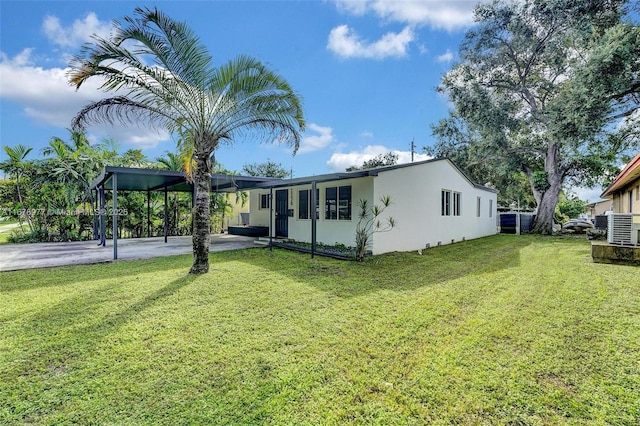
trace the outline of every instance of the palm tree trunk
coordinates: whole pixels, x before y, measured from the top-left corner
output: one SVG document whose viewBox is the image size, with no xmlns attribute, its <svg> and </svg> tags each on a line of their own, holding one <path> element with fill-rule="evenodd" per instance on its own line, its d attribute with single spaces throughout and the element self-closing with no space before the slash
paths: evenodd
<svg viewBox="0 0 640 426">
<path fill-rule="evenodd" d="M 206 161 L 197 161 L 196 168 L 194 175 L 194 183 L 197 189 L 196 200 L 192 215 L 193 219 L 193 237 L 192 235 L 194 257 L 192 266 L 190 270 L 190 274 L 200 274 L 208 272 L 209 268 L 210 225 L 210 190 L 211 180 L 207 162 Z"/>
<path fill-rule="evenodd" d="M 18 172 L 16 175 L 16 186 L 18 198 L 21 207 L 25 213 L 25 217 L 31 234 L 32 232 L 32 235 L 34 231 L 31 219 L 29 214 L 28 213 L 28 209 L 26 209 L 23 203 L 22 194 L 21 196 L 20 179 L 20 175 Z M 18 216 L 19 218 L 20 228 L 22 231 L 22 218 L 21 220 L 22 215 L 19 214 Z"/>
</svg>

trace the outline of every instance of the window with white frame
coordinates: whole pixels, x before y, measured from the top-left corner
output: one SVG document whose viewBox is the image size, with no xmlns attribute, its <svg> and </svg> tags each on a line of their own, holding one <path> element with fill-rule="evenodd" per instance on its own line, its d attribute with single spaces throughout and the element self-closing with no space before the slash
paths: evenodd
<svg viewBox="0 0 640 426">
<path fill-rule="evenodd" d="M 351 220 L 352 211 L 352 190 L 350 184 L 349 186 L 329 187 L 325 189 L 325 220 Z"/>
<path fill-rule="evenodd" d="M 444 216 L 460 216 L 461 212 L 461 193 L 448 190 L 441 190 L 441 215 Z"/>
<path fill-rule="evenodd" d="M 298 198 L 298 219 L 312 219 L 311 212 L 311 190 L 309 189 L 307 190 L 300 190 Z M 315 202 L 316 219 L 319 219 L 319 189 L 316 189 L 316 204 Z"/>
<path fill-rule="evenodd" d="M 489 202 L 489 217 L 494 217 L 492 216 L 493 210 L 493 200 L 490 199 Z"/>
<path fill-rule="evenodd" d="M 482 216 L 481 215 L 481 197 L 477 197 L 476 215 L 478 217 Z"/>
</svg>

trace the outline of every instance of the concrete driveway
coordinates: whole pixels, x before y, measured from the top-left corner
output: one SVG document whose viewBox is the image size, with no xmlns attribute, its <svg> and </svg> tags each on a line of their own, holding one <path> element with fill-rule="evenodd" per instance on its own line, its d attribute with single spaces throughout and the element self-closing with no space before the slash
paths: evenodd
<svg viewBox="0 0 640 426">
<path fill-rule="evenodd" d="M 96 241 L 56 243 L 16 244 L 0 244 L 0 271 L 6 271 L 59 266 L 108 262 L 113 261 L 113 248 L 112 241 L 108 239 L 106 247 L 98 246 Z M 118 239 L 118 260 L 129 260 L 151 258 L 192 253 L 192 241 L 191 236 L 172 236 L 166 244 L 163 237 L 142 238 L 134 239 Z M 256 247 L 255 238 L 224 234 L 212 235 L 211 252 L 249 248 Z"/>
</svg>

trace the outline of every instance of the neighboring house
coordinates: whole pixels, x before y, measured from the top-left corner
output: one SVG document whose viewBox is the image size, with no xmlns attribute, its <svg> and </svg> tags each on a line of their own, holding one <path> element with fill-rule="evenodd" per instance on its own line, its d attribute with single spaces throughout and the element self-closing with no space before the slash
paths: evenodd
<svg viewBox="0 0 640 426">
<path fill-rule="evenodd" d="M 594 219 L 595 217 L 600 215 L 604 215 L 612 211 L 612 204 L 613 206 L 612 200 L 601 200 L 596 202 L 587 204 L 586 206 L 586 217 L 590 219 Z"/>
<path fill-rule="evenodd" d="M 383 222 L 391 215 L 396 221 L 396 226 L 390 232 L 374 233 L 371 248 L 373 255 L 395 251 L 408 251 L 497 234 L 497 190 L 475 184 L 456 166 L 448 159 L 432 160 L 365 170 L 297 178 L 263 183 L 250 191 L 250 226 L 270 226 L 272 237 L 284 237 L 303 242 L 311 242 L 313 212 L 316 216 L 316 242 L 332 245 L 337 243 L 351 246 L 355 246 L 355 232 L 358 221 L 358 200 L 365 199 L 371 204 L 379 204 L 381 196 L 390 195 L 392 204 L 379 219 Z M 316 207 L 311 206 L 311 189 L 314 184 L 316 188 Z M 270 194 L 272 194 L 274 210 L 270 209 Z"/>
<path fill-rule="evenodd" d="M 611 198 L 613 203 L 613 212 L 618 213 L 640 213 L 640 153 L 638 153 L 622 170 L 614 180 L 612 184 L 608 186 L 601 196 L 603 198 Z"/>
</svg>

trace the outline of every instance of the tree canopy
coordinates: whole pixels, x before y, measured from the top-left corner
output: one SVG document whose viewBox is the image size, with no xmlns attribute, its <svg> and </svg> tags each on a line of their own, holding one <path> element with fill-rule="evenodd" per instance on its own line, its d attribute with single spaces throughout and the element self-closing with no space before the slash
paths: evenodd
<svg viewBox="0 0 640 426">
<path fill-rule="evenodd" d="M 346 171 L 353 171 L 393 165 L 397 164 L 398 158 L 398 154 L 390 151 L 384 154 L 379 154 L 373 158 L 364 161 L 362 165 L 358 166 L 354 165 L 347 168 Z"/>
<path fill-rule="evenodd" d="M 527 179 L 537 206 L 536 232 L 551 234 L 555 207 L 562 187 L 567 183 L 590 186 L 615 173 L 620 154 L 637 147 L 639 138 L 640 74 L 640 29 L 625 16 L 627 1 L 580 2 L 571 0 L 525 0 L 516 2 L 500 1 L 479 4 L 475 10 L 476 26 L 468 31 L 460 50 L 460 62 L 444 75 L 438 90 L 448 97 L 453 106 L 450 116 L 433 127 L 439 142 L 427 150 L 432 155 L 449 157 L 468 170 L 474 179 L 481 181 L 491 180 L 496 186 L 515 173 L 523 173 Z"/>
<path fill-rule="evenodd" d="M 276 163 L 270 160 L 266 160 L 268 161 L 262 163 L 244 164 L 243 167 L 243 173 L 249 176 L 283 178 L 290 176 L 290 172 L 283 167 L 281 163 Z"/>
</svg>

